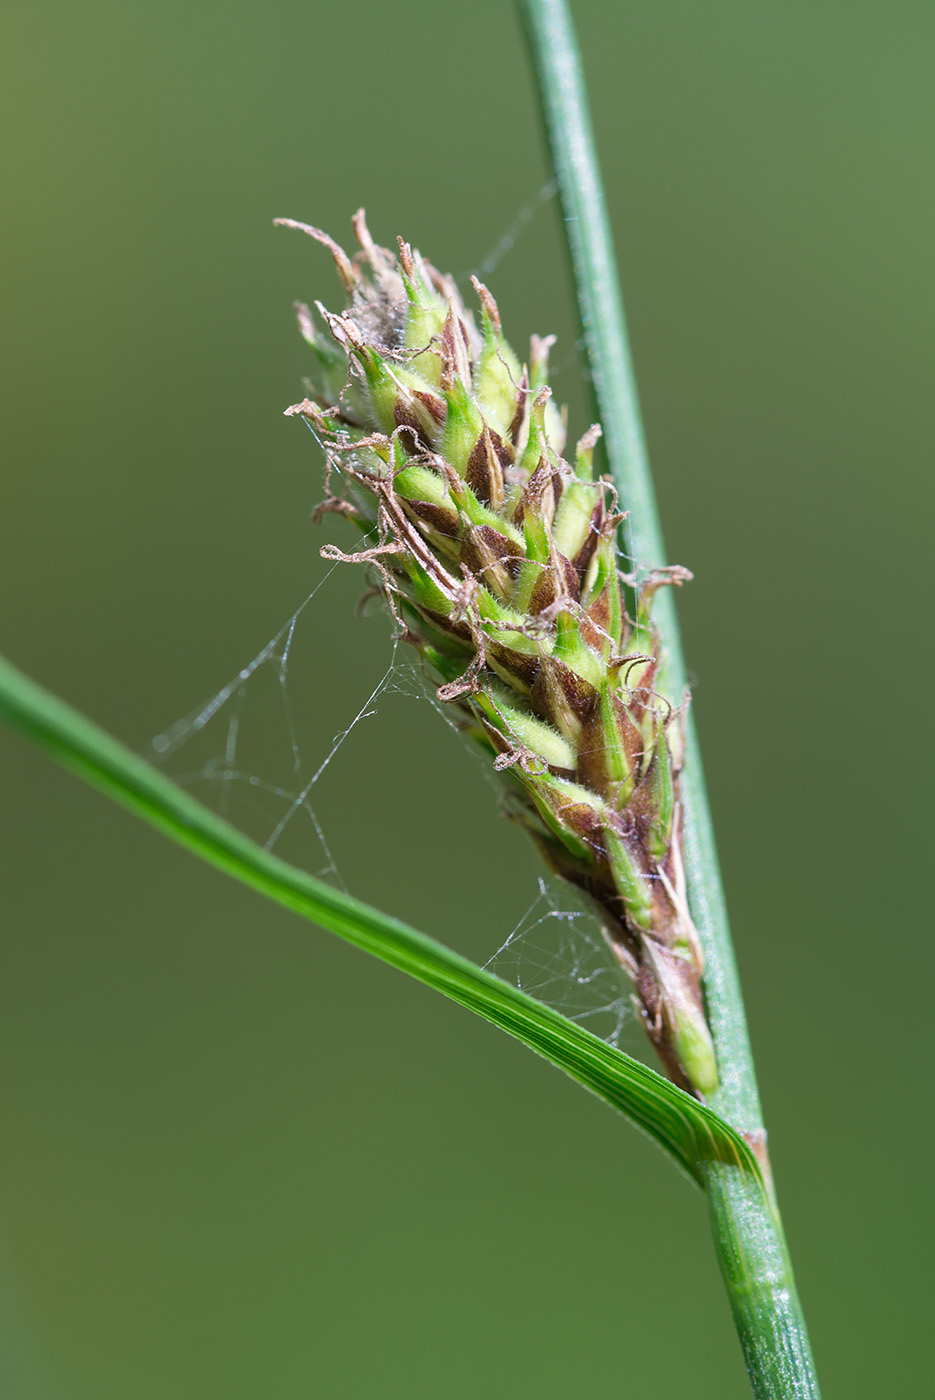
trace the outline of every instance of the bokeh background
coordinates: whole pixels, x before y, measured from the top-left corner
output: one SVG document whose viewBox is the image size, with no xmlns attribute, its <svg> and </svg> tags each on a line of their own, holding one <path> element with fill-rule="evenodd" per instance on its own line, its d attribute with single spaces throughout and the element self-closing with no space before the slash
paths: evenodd
<svg viewBox="0 0 935 1400">
<path fill-rule="evenodd" d="M 923 1394 L 928 1360 L 931 999 L 929 761 L 933 276 L 931 7 L 912 0 L 579 4 L 577 10 L 670 556 L 697 575 L 679 600 L 735 933 L 788 1232 L 827 1395 Z M 0 732 L 2 1202 L 0 1367 L 10 1400 L 163 1400 L 687 1394 L 740 1400 L 747 1385 L 709 1244 L 703 1201 L 652 1147 L 595 1100 L 488 1026 L 202 867 Z M 2 651 L 141 751 L 254 657 L 324 574 L 308 512 L 319 497 L 321 461 L 309 436 L 280 410 L 301 394 L 304 352 L 291 318 L 292 297 L 338 299 L 327 254 L 271 218 L 302 217 L 342 235 L 362 202 L 383 242 L 402 232 L 459 275 L 479 266 L 527 210 L 524 232 L 490 277 L 512 339 L 555 330 L 559 388 L 580 428 L 587 412 L 556 204 L 536 200 L 548 176 L 522 42 L 510 5 L 244 3 L 11 0 L 2 51 L 3 444 L 0 582 Z M 389 693 L 352 734 L 315 789 L 315 808 L 349 889 L 484 960 L 536 898 L 537 861 L 501 819 L 482 771 L 423 702 Z M 288 686 L 305 762 L 321 759 L 382 676 L 390 655 L 384 618 L 355 616 L 362 578 L 339 569 L 302 616 Z M 243 763 L 277 783 L 290 757 L 273 674 L 243 701 Z M 224 724 L 174 756 L 170 771 L 196 777 L 225 749 Z M 288 829 L 283 850 L 317 870 L 322 854 L 307 820 Z M 227 791 L 245 822 L 273 823 Z"/>
</svg>

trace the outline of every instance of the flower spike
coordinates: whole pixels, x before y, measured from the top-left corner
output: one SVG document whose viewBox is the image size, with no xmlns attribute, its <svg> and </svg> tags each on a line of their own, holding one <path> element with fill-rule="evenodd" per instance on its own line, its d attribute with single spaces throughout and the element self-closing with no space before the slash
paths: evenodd
<svg viewBox="0 0 935 1400">
<path fill-rule="evenodd" d="M 400 238 L 398 256 L 374 244 L 361 210 L 352 221 L 360 251 L 352 258 L 321 230 L 286 219 L 277 222 L 306 232 L 331 251 L 348 304 L 340 314 L 319 308 L 330 339 L 318 331 L 304 305 L 298 309 L 300 328 L 313 353 L 309 397 L 286 412 L 308 418 L 330 461 L 326 483 L 339 476 L 341 495 L 329 494 L 323 509 L 350 516 L 367 537 L 367 547 L 350 557 L 327 545 L 328 558 L 357 559 L 373 569 L 403 634 L 418 648 L 443 700 L 461 710 L 466 731 L 483 743 L 512 795 L 510 810 L 530 832 L 552 869 L 586 894 L 633 986 L 644 1025 L 671 1078 L 701 1098 L 718 1087 L 717 1068 L 701 990 L 702 955 L 685 896 L 680 819 L 681 716 L 652 689 L 663 659 L 650 611 L 653 592 L 691 577 L 683 568 L 658 569 L 636 588 L 636 617 L 627 616 L 615 543 L 620 515 L 611 483 L 592 474 L 600 427 L 593 425 L 577 443 L 573 467 L 562 458 L 566 430 L 547 383 L 551 337 L 532 337 L 525 367 L 504 339 L 499 308 L 487 287 L 473 279 L 482 322 L 479 330 L 454 284 Z"/>
</svg>

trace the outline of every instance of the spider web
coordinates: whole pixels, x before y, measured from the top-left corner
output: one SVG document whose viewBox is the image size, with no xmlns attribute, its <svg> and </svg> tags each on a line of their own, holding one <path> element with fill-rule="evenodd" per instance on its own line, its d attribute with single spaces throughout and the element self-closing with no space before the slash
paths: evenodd
<svg viewBox="0 0 935 1400">
<path fill-rule="evenodd" d="M 558 1010 L 607 1042 L 619 1047 L 620 1038 L 631 1017 L 631 994 L 621 968 L 590 913 L 574 905 L 574 894 L 565 884 L 540 877 L 538 896 L 498 950 L 488 960 L 485 967 L 530 996 Z"/>
<path fill-rule="evenodd" d="M 200 706 L 153 738 L 153 761 L 169 768 L 175 781 L 195 791 L 215 809 L 270 850 L 278 849 L 287 833 L 294 835 L 289 855 L 317 876 L 349 893 L 326 832 L 327 810 L 319 800 L 319 784 L 363 721 L 392 724 L 380 711 L 387 697 L 400 696 L 435 710 L 451 729 L 451 743 L 465 744 L 448 707 L 440 703 L 410 650 L 388 636 L 388 660 L 380 664 L 355 713 L 327 742 L 307 746 L 293 718 L 301 695 L 293 695 L 292 669 L 300 654 L 314 643 L 315 610 L 310 606 L 340 565 L 335 564 L 297 609 L 244 666 Z M 629 984 L 592 915 L 577 903 L 574 891 L 560 880 L 539 878 L 524 914 L 485 961 L 485 968 L 616 1045 L 630 1016 Z M 250 730 L 256 726 L 264 733 L 260 767 L 249 760 Z M 499 793 L 500 786 L 489 760 L 477 754 L 477 760 Z M 496 802 L 490 802 L 490 821 L 498 820 Z M 277 743 L 269 744 L 270 728 L 278 728 Z"/>
<path fill-rule="evenodd" d="M 393 638 L 388 616 L 372 671 L 350 720 L 343 720 L 325 742 L 330 722 L 322 712 L 321 658 L 316 636 L 317 603 L 341 564 L 333 562 L 309 594 L 258 651 L 201 705 L 166 728 L 152 740 L 152 760 L 270 851 L 275 850 L 348 893 L 328 835 L 327 795 L 322 782 L 365 720 L 385 724 L 392 745 L 391 725 L 381 713 L 390 697 L 402 696 L 423 706 L 428 702 L 452 730 L 451 743 L 465 744 L 449 707 L 439 703 L 412 650 Z M 529 906 L 515 927 L 502 931 L 502 940 L 484 963 L 488 970 L 616 1045 L 630 1017 L 630 984 L 592 916 L 579 905 L 574 891 L 558 879 L 540 879 L 530 892 Z M 550 181 L 520 214 L 479 268 L 487 276 L 509 252 L 540 209 L 555 196 L 555 185 Z M 503 790 L 488 759 L 476 757 L 498 794 Z M 490 820 L 497 821 L 496 804 L 490 803 Z"/>
<path fill-rule="evenodd" d="M 390 693 L 413 694 L 414 668 L 398 660 L 399 640 L 389 638 L 389 660 L 351 719 L 323 746 L 316 747 L 314 761 L 310 761 L 296 722 L 290 670 L 297 647 L 311 638 L 313 617 L 308 608 L 339 567 L 335 563 L 283 625 L 231 679 L 198 708 L 152 739 L 153 758 L 161 765 L 181 753 L 202 759 L 171 774 L 181 786 L 206 789 L 220 814 L 242 826 L 272 852 L 295 823 L 312 827 L 313 873 L 347 889 L 333 855 L 313 799 L 317 785 L 358 724 L 376 715 L 380 698 Z M 248 724 L 262 724 L 264 741 L 259 752 L 260 766 L 251 761 Z M 279 742 L 270 756 L 270 724 L 279 724 Z M 273 689 L 273 713 L 270 717 L 269 689 Z"/>
</svg>

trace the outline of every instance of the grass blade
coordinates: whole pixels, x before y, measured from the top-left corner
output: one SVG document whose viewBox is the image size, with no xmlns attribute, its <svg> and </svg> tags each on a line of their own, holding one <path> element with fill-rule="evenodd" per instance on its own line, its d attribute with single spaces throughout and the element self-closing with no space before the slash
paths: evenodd
<svg viewBox="0 0 935 1400">
<path fill-rule="evenodd" d="M 276 856 L 251 840 L 100 728 L 0 657 L 0 717 L 75 773 L 193 853 L 247 885 L 431 987 L 503 1029 L 615 1107 L 664 1148 L 691 1177 L 702 1184 L 709 1163 L 732 1163 L 762 1196 L 759 1168 L 744 1140 L 714 1113 L 646 1066 L 433 939 L 339 891 Z"/>
</svg>

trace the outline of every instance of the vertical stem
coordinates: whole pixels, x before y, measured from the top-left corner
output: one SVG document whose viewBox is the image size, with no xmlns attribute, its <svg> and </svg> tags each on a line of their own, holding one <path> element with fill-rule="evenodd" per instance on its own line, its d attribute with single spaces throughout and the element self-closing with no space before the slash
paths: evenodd
<svg viewBox="0 0 935 1400">
<path fill-rule="evenodd" d="M 626 552 L 636 561 L 656 566 L 667 562 L 637 396 L 607 210 L 597 162 L 577 42 L 564 0 L 520 0 L 538 76 L 539 91 L 565 218 L 566 233 L 595 393 L 610 469 L 629 517 L 624 524 Z M 722 1088 L 712 1106 L 743 1132 L 756 1136 L 762 1132 L 762 1119 L 741 993 L 737 976 L 697 740 L 689 711 L 685 770 L 682 779 L 686 872 L 693 915 L 705 941 L 707 969 L 705 987 L 709 1016 L 723 1071 Z M 663 588 L 654 599 L 653 615 L 661 636 L 668 692 L 677 701 L 685 691 L 686 677 L 672 590 Z"/>
<path fill-rule="evenodd" d="M 754 1394 L 757 1400 L 821 1400 L 808 1335 L 795 1286 L 781 1223 L 774 1206 L 748 1171 L 714 1162 L 705 1169 L 706 1185 L 715 1247 Z"/>
<path fill-rule="evenodd" d="M 625 548 L 635 563 L 658 565 L 666 560 L 635 383 L 608 217 L 595 149 L 577 41 L 565 0 L 518 0 L 534 64 L 543 117 L 564 212 L 566 235 L 599 414 L 611 473 L 629 515 L 625 528 Z M 713 1165 L 707 1174 L 716 1247 L 756 1396 L 772 1400 L 818 1396 L 817 1383 L 776 1207 L 734 1169 Z M 689 902 L 703 941 L 706 964 L 704 988 L 721 1081 L 710 1105 L 747 1137 L 765 1162 L 765 1137 L 741 991 L 733 953 L 697 737 L 690 711 L 687 717 L 685 766 L 682 777 L 684 845 Z M 678 701 L 686 687 L 685 669 L 672 590 L 661 590 L 653 605 L 665 660 L 666 690 Z"/>
</svg>

